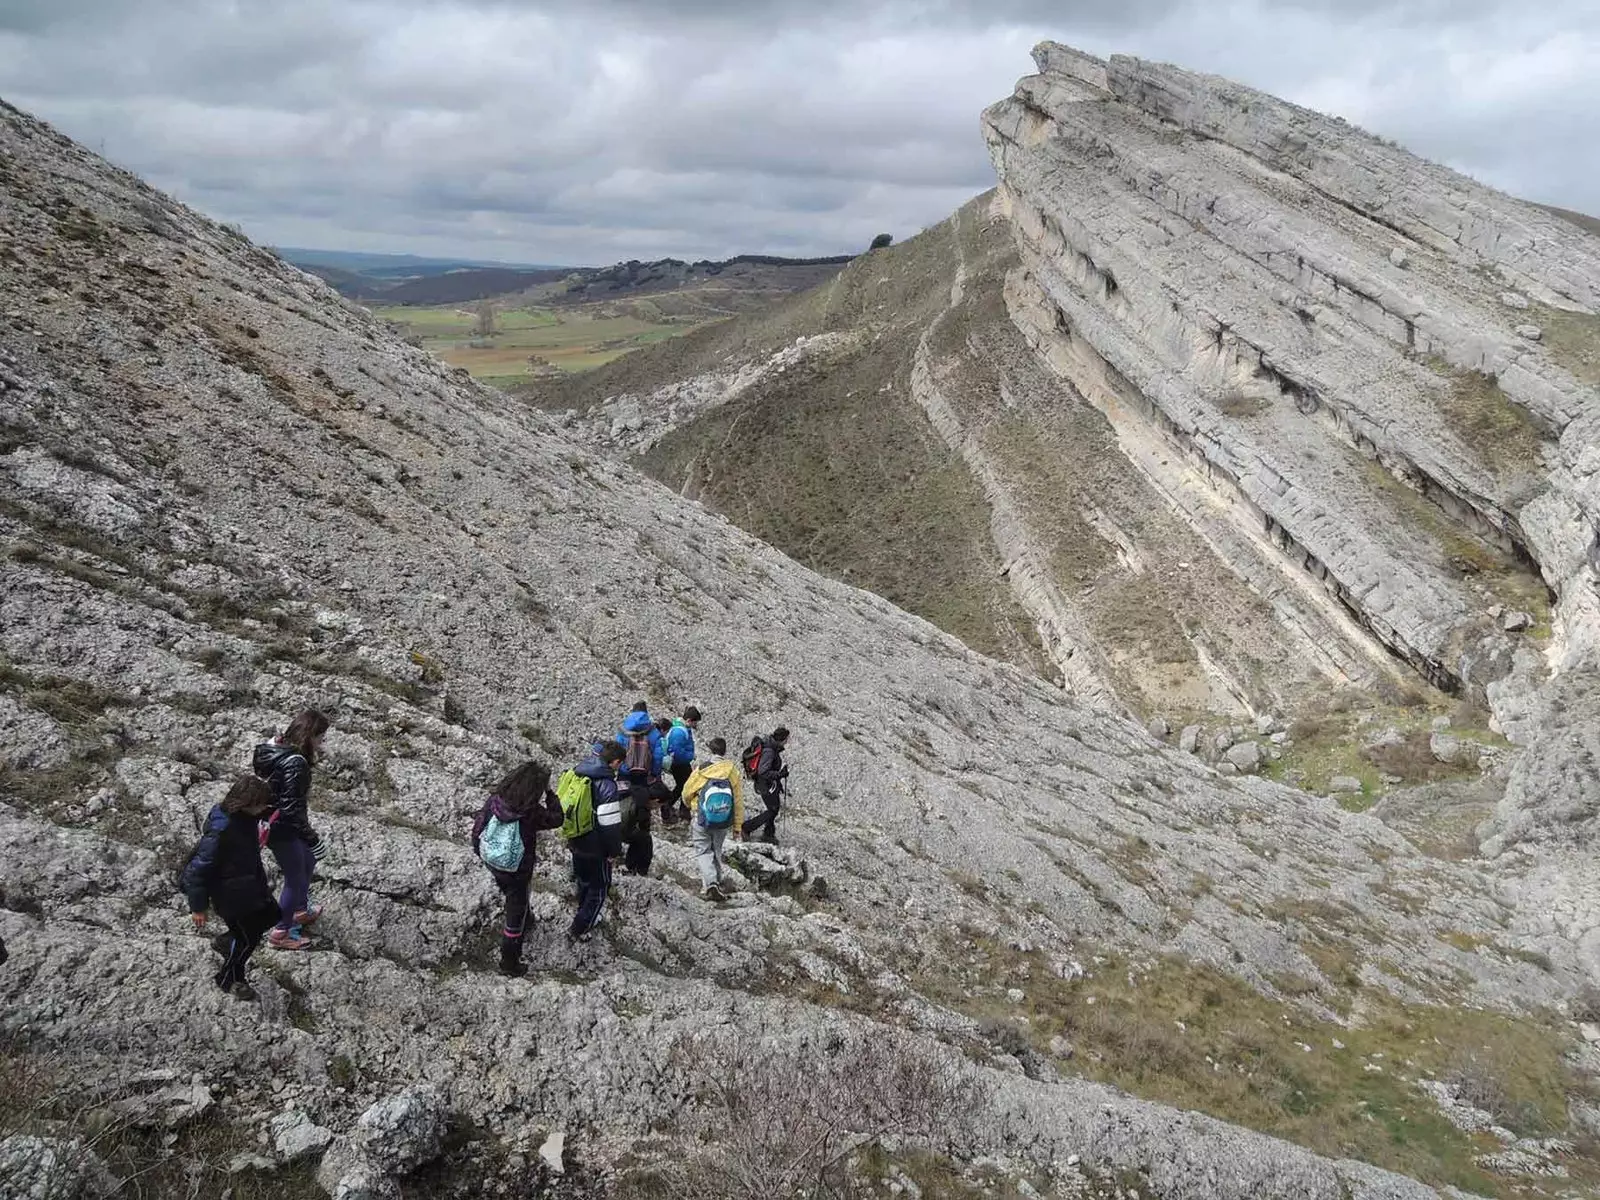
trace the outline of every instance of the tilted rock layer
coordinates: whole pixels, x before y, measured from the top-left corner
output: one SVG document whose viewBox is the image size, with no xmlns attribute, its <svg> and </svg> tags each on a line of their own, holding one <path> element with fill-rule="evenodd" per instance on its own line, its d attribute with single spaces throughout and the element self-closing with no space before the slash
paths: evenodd
<svg viewBox="0 0 1600 1200">
<path fill-rule="evenodd" d="M 1347 1158 L 1351 1144 L 1296 1123 L 1313 1093 L 1280 1090 L 1258 1125 L 1312 1141 L 1328 1155 L 1063 1074 L 1071 1063 L 1186 1104 L 1231 1113 L 1209 1081 L 1251 1078 L 1287 1044 L 1289 1081 L 1305 1056 L 1394 1084 L 1384 1095 L 1421 1121 L 1438 1120 L 1433 1101 L 1377 1045 L 1363 1067 L 1337 1057 L 1399 1012 L 1441 1034 L 1402 1047 L 1431 1064 L 1459 1020 L 1523 1033 L 1550 1056 L 1574 1035 L 1558 1018 L 1597 966 L 1571 916 L 1549 921 L 1551 887 L 1516 856 L 1494 865 L 1435 855 L 1378 820 L 1258 779 L 1226 779 L 1112 714 L 979 653 L 880 598 L 815 575 L 672 492 L 564 437 L 556 424 L 407 347 L 324 285 L 166 199 L 14 110 L 0 111 L 0 387 L 0 745 L 0 928 L 13 957 L 0 971 L 0 1027 L 18 1054 L 46 1054 L 113 1095 L 158 1071 L 214 1095 L 217 1122 L 265 1132 L 285 1109 L 338 1134 L 336 1153 L 363 1140 L 358 1118 L 428 1097 L 427 1156 L 449 1153 L 444 1107 L 467 1144 L 508 1150 L 498 1180 L 523 1186 L 535 1149 L 563 1130 L 571 1187 L 607 1188 L 625 1163 L 701 1155 L 706 1080 L 684 1066 L 682 1047 L 721 1037 L 743 1052 L 742 1075 L 790 1054 L 821 1065 L 859 1039 L 903 1038 L 904 1054 L 973 1083 L 975 1107 L 951 1112 L 934 1148 L 1077 1196 L 1425 1198 L 1445 1179 L 1490 1183 L 1483 1171 L 1359 1141 L 1358 1152 L 1428 1177 L 1426 1184 Z M 529 941 L 534 980 L 503 980 L 486 969 L 498 895 L 464 843 L 464 824 L 498 773 L 531 753 L 566 761 L 644 692 L 665 709 L 693 700 L 730 742 L 783 720 L 795 729 L 793 799 L 781 830 L 807 863 L 747 864 L 727 907 L 700 901 L 687 848 L 663 836 L 654 878 L 622 880 L 600 939 L 567 945 L 560 854 L 542 857 Z M 336 713 L 312 808 L 333 849 L 319 870 L 321 951 L 258 964 L 259 1010 L 214 992 L 210 947 L 186 929 L 171 871 L 253 742 L 307 702 Z M 910 364 L 920 405 L 966 463 L 981 466 L 957 426 L 968 401 L 937 364 L 941 323 Z M 1217 1058 L 1188 1026 L 1234 1008 L 1267 1014 Z M 398 1187 L 371 1153 L 326 1169 L 383 1195 Z M 1151 1045 L 1198 1072 L 1194 1093 L 1152 1074 Z M 935 319 L 972 294 L 958 271 Z M 433 1169 L 414 1153 L 394 1170 Z"/>
<path fill-rule="evenodd" d="M 1600 510 L 1600 406 L 1592 360 L 1571 346 L 1600 336 L 1600 245 L 1578 227 L 1435 166 L 1334 120 L 1216 78 L 1120 57 L 1106 63 L 1049 43 L 1035 52 L 1040 71 L 985 114 L 984 125 L 1023 263 L 1008 292 L 1012 315 L 1059 377 L 1103 410 L 1130 443 L 1153 437 L 1171 454 L 1142 460 L 1148 475 L 1179 506 L 1206 505 L 1275 546 L 1302 571 L 1301 591 L 1321 596 L 1328 624 L 1354 619 L 1439 686 L 1484 694 L 1519 668 L 1516 640 L 1488 610 L 1524 608 L 1538 599 L 1515 562 L 1532 563 L 1557 599 L 1548 662 L 1557 671 L 1594 658 L 1600 631 L 1594 592 Z"/>
</svg>

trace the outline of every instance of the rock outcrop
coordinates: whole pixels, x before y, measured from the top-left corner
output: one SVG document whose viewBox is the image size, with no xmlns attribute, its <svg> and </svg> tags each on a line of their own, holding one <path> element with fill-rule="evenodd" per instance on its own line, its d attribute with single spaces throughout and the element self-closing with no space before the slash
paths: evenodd
<svg viewBox="0 0 1600 1200">
<path fill-rule="evenodd" d="M 1545 669 L 1526 638 L 1488 613 L 1556 596 L 1546 657 L 1555 671 L 1592 661 L 1600 631 L 1595 595 L 1600 499 L 1600 398 L 1581 361 L 1557 347 L 1518 335 L 1530 303 L 1577 339 L 1600 337 L 1600 256 L 1593 237 L 1542 210 L 1493 192 L 1339 122 L 1215 78 L 1117 56 L 1108 63 L 1047 43 L 1035 53 L 1040 68 L 983 121 L 1023 263 L 1007 291 L 1013 317 L 1064 384 L 1105 411 L 1125 445 L 1162 448 L 1139 459 L 1150 480 L 1179 507 L 1215 514 L 1195 521 L 1202 536 L 1223 523 L 1274 545 L 1292 568 L 1282 574 L 1336 623 L 1353 619 L 1437 686 L 1489 699 L 1520 674 L 1519 696 Z M 1516 702 L 1508 697 L 1500 715 L 1509 728 L 1519 724 Z"/>
<path fill-rule="evenodd" d="M 20 113 L 0 110 L 0 386 L 0 887 L 0 1025 L 9 1055 L 97 1089 L 55 1087 L 4 1109 L 8 1135 L 60 1147 L 158 1067 L 238 1139 L 241 1170 L 332 1141 L 322 1165 L 327 1187 L 381 1197 L 412 1171 L 442 1193 L 530 1187 L 554 1169 L 538 1151 L 562 1132 L 562 1188 L 602 1195 L 641 1162 L 670 1173 L 706 1144 L 707 1040 L 733 1042 L 741 1076 L 855 1061 L 853 1046 L 892 1044 L 908 1076 L 953 1079 L 966 1102 L 938 1123 L 938 1143 L 887 1127 L 893 1166 L 1052 1182 L 1074 1195 L 1425 1197 L 1462 1175 L 1469 1135 L 1439 1132 L 1440 1158 L 1402 1159 L 1299 1073 L 1310 1054 L 1337 1080 L 1384 1079 L 1377 1101 L 1418 1122 L 1441 1119 L 1418 1079 L 1450 1070 L 1457 1037 L 1514 1031 L 1562 1093 L 1567 1071 L 1592 1070 L 1560 1019 L 1599 970 L 1591 911 L 1574 902 L 1549 919 L 1550 887 L 1517 854 L 1491 865 L 1435 854 L 1376 819 L 1255 777 L 1225 778 L 1127 720 L 980 653 L 876 596 L 811 573 L 708 511 L 567 437 L 552 421 L 405 346 L 326 286 L 149 189 Z M 505 980 L 487 968 L 497 893 L 465 842 L 466 821 L 500 772 L 531 754 L 565 762 L 644 694 L 660 709 L 694 701 L 730 742 L 783 720 L 796 730 L 785 852 L 736 855 L 728 904 L 701 902 L 688 846 L 663 834 L 653 877 L 621 879 L 599 938 L 568 944 L 560 855 L 540 856 L 529 939 L 532 980 Z M 261 953 L 258 1009 L 211 987 L 212 949 L 186 927 L 172 872 L 254 741 L 308 702 L 335 714 L 311 803 L 332 848 L 315 885 L 327 905 L 314 954 Z M 971 337 L 978 345 L 1020 346 L 999 290 L 956 275 L 910 347 L 958 424 L 983 412 L 951 349 Z M 1005 349 L 997 361 L 1042 406 L 1063 389 L 1031 356 Z M 209 1172 L 207 1151 L 176 1130 L 150 1170 Z M 945 234 L 1004 258 L 1010 230 L 964 218 Z M 1308 1140 L 1310 1149 L 1157 1101 L 1200 1107 Z M 1062 1074 L 1067 1059 L 1157 1099 Z"/>
</svg>

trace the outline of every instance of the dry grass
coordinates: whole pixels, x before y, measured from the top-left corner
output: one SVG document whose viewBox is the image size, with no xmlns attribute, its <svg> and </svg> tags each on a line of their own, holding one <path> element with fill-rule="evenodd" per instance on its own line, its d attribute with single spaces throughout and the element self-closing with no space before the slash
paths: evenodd
<svg viewBox="0 0 1600 1200">
<path fill-rule="evenodd" d="M 1494 376 L 1475 371 L 1464 371 L 1433 360 L 1429 364 L 1451 384 L 1437 399 L 1440 411 L 1463 441 L 1481 457 L 1487 466 L 1499 473 L 1527 473 L 1538 469 L 1540 451 L 1548 439 L 1541 425 L 1522 407 L 1508 397 Z"/>
<path fill-rule="evenodd" d="M 1357 1158 L 1438 1185 L 1450 1184 L 1482 1195 L 1516 1195 L 1515 1186 L 1475 1168 L 1472 1155 L 1498 1148 L 1491 1137 L 1466 1134 L 1450 1125 L 1415 1080 L 1475 1069 L 1510 1128 L 1529 1136 L 1565 1130 L 1567 1090 L 1583 1087 L 1564 1058 L 1571 1041 L 1570 1026 L 1470 1010 L 1402 1004 L 1385 993 L 1362 989 L 1341 931 L 1354 915 L 1334 908 L 1335 927 L 1308 931 L 1300 942 L 1331 978 L 1326 984 L 1291 975 L 1280 980 L 1301 999 L 1273 1000 L 1220 970 L 1175 960 L 1136 963 L 1107 953 L 1084 980 L 1057 980 L 1042 957 L 978 937 L 953 945 L 914 981 L 925 994 L 977 1018 L 1021 1029 L 1036 1053 L 1047 1053 L 1050 1037 L 1063 1035 L 1076 1046 L 1073 1068 L 1142 1096 L 1206 1113 L 1299 1143 L 1326 1156 Z M 1337 1003 L 1358 995 L 1363 1019 L 1352 1026 L 1321 1020 L 1305 999 Z M 1568 1161 L 1575 1180 L 1600 1181 L 1600 1163 L 1580 1156 Z M 1020 1006 L 1005 997 L 1008 986 L 1024 990 Z"/>
</svg>

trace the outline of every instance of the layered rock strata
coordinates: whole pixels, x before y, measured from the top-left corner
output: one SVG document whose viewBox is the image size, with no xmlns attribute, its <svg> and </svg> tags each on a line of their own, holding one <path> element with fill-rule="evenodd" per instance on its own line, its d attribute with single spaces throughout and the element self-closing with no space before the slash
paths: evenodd
<svg viewBox="0 0 1600 1200">
<path fill-rule="evenodd" d="M 1331 623 L 1355 622 L 1440 688 L 1496 700 L 1495 686 L 1517 671 L 1520 697 L 1544 668 L 1567 669 L 1592 657 L 1600 631 L 1595 599 L 1596 531 L 1600 521 L 1600 407 L 1592 372 L 1572 342 L 1596 336 L 1600 257 L 1593 237 L 1542 210 L 1496 193 L 1337 121 L 1216 78 L 1118 56 L 1105 63 L 1049 42 L 1035 52 L 1039 71 L 984 115 L 984 128 L 1023 261 L 1007 292 L 1013 317 L 1061 380 L 1105 412 L 1149 479 L 1181 508 L 1217 510 L 1256 540 L 1274 544 Z M 1548 644 L 1506 630 L 1494 609 L 1540 609 L 1547 591 L 1555 602 Z M 1509 698 L 1501 716 L 1512 724 L 1522 713 Z"/>
</svg>

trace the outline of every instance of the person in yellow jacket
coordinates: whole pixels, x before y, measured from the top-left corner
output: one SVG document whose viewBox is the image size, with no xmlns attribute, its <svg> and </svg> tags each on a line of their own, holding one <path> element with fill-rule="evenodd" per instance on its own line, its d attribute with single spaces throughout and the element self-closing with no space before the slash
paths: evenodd
<svg viewBox="0 0 1600 1200">
<path fill-rule="evenodd" d="M 721 888 L 723 869 L 723 845 L 731 828 L 735 840 L 742 840 L 743 805 L 739 764 L 726 756 L 726 742 L 721 738 L 712 738 L 708 744 L 712 759 L 697 767 L 683 786 L 682 797 L 690 812 L 690 842 L 702 880 L 701 898 L 718 901 L 727 899 Z"/>
</svg>

